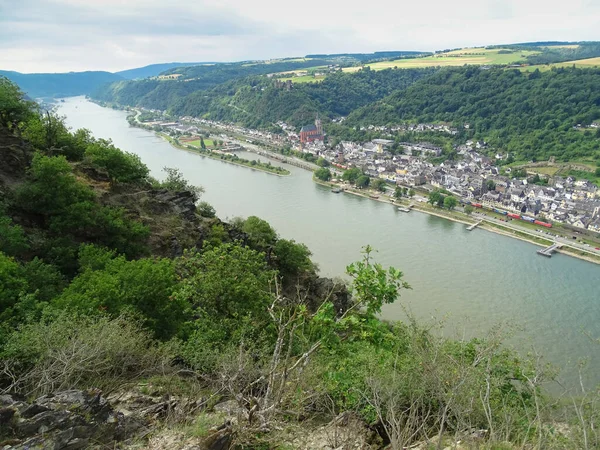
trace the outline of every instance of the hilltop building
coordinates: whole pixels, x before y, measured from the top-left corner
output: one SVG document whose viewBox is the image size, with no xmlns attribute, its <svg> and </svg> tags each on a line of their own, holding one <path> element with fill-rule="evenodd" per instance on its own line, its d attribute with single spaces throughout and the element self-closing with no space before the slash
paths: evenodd
<svg viewBox="0 0 600 450">
<path fill-rule="evenodd" d="M 317 117 L 314 125 L 303 126 L 300 132 L 300 141 L 302 145 L 316 141 L 324 141 L 324 135 L 322 127 L 322 123 L 317 114 Z"/>
</svg>

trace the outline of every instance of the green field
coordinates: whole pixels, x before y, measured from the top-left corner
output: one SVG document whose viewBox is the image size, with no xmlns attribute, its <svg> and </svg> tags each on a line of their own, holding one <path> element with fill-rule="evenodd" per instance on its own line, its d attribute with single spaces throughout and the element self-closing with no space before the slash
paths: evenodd
<svg viewBox="0 0 600 450">
<path fill-rule="evenodd" d="M 528 168 L 525 170 L 543 175 L 554 176 L 560 169 L 560 167 L 552 166 L 546 166 L 542 167 L 534 167 Z"/>
<path fill-rule="evenodd" d="M 198 138 L 198 140 L 190 141 L 188 142 L 182 141 L 182 144 L 195 146 L 196 147 L 200 148 L 201 146 L 201 142 Z M 209 147 L 213 147 L 213 141 L 210 139 L 204 139 L 205 146 L 208 148 Z"/>
<path fill-rule="evenodd" d="M 574 66 L 580 68 L 595 68 L 600 67 L 600 57 L 595 57 L 593 58 L 584 59 L 580 60 L 568 61 L 560 63 L 549 64 L 543 65 L 534 65 L 522 68 L 522 70 L 531 71 L 538 69 L 541 71 L 549 70 L 553 67 L 572 67 Z"/>
<path fill-rule="evenodd" d="M 418 58 L 401 59 L 393 61 L 385 61 L 369 64 L 367 65 L 373 70 L 381 70 L 394 67 L 401 68 L 419 68 L 443 66 L 481 65 L 506 65 L 524 61 L 527 56 L 539 53 L 534 51 L 515 51 L 499 49 L 471 48 L 442 53 L 437 55 Z M 342 69 L 349 72 L 358 70 L 356 67 Z M 502 51 L 510 51 L 510 53 L 499 53 Z"/>
<path fill-rule="evenodd" d="M 304 75 L 306 76 L 292 77 L 280 78 L 279 80 L 283 81 L 287 81 L 290 80 L 294 83 L 309 83 L 320 82 L 324 80 L 326 76 L 321 76 L 317 77 L 310 75 Z"/>
</svg>

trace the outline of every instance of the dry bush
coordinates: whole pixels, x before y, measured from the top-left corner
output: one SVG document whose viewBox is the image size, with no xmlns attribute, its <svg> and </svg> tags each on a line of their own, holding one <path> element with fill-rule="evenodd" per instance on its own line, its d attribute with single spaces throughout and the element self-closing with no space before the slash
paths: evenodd
<svg viewBox="0 0 600 450">
<path fill-rule="evenodd" d="M 137 321 L 125 316 L 115 318 L 103 317 L 75 317 L 63 315 L 55 320 L 27 325 L 16 331 L 9 338 L 2 356 L 2 371 L 0 375 L 5 392 L 17 392 L 29 395 L 39 395 L 65 389 L 97 387 L 106 392 L 114 390 L 141 377 L 168 372 L 171 366 L 173 349 L 167 345 L 158 345 Z"/>
</svg>

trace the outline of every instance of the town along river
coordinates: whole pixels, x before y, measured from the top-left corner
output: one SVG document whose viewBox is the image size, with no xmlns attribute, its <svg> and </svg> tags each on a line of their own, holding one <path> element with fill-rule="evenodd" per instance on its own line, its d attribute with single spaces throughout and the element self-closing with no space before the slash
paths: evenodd
<svg viewBox="0 0 600 450">
<path fill-rule="evenodd" d="M 398 211 L 391 205 L 347 194 L 336 194 L 312 181 L 310 172 L 288 165 L 291 176 L 281 177 L 211 159 L 177 149 L 151 132 L 128 126 L 125 112 L 100 107 L 80 97 L 67 99 L 59 105 L 59 112 L 72 128 L 89 128 L 96 137 L 109 138 L 121 149 L 139 155 L 155 177 L 162 178 L 164 166 L 178 168 L 191 183 L 205 187 L 202 199 L 213 205 L 222 219 L 255 215 L 268 221 L 282 237 L 306 243 L 324 276 L 343 277 L 347 264 L 360 258 L 361 247 L 368 244 L 377 249 L 375 259 L 386 266 L 392 265 L 404 272 L 404 279 L 412 286 L 412 290 L 403 292 L 397 303 L 384 308 L 383 317 L 390 320 L 406 318 L 403 307 L 409 308 L 420 320 L 431 322 L 445 318 L 444 333 L 470 336 L 483 335 L 495 325 L 507 322 L 520 328 L 512 333 L 509 343 L 523 353 L 536 349 L 550 362 L 564 368 L 563 376 L 571 385 L 575 377 L 574 367 L 580 358 L 590 358 L 586 378 L 588 384 L 600 382 L 600 348 L 585 333 L 594 338 L 600 337 L 600 266 L 560 254 L 547 258 L 537 255 L 535 245 L 478 229 L 468 233 L 464 225 L 414 211 L 408 214 Z M 256 160 L 256 155 L 249 153 L 243 157 Z"/>
</svg>

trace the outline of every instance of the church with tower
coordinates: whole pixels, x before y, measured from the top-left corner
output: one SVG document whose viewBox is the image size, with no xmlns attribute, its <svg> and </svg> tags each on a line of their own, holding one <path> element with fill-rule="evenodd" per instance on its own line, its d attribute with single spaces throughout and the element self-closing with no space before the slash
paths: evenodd
<svg viewBox="0 0 600 450">
<path fill-rule="evenodd" d="M 322 125 L 322 123 L 317 113 L 317 117 L 314 125 L 303 126 L 300 132 L 300 141 L 302 145 L 316 141 L 324 141 L 324 135 Z"/>
</svg>

